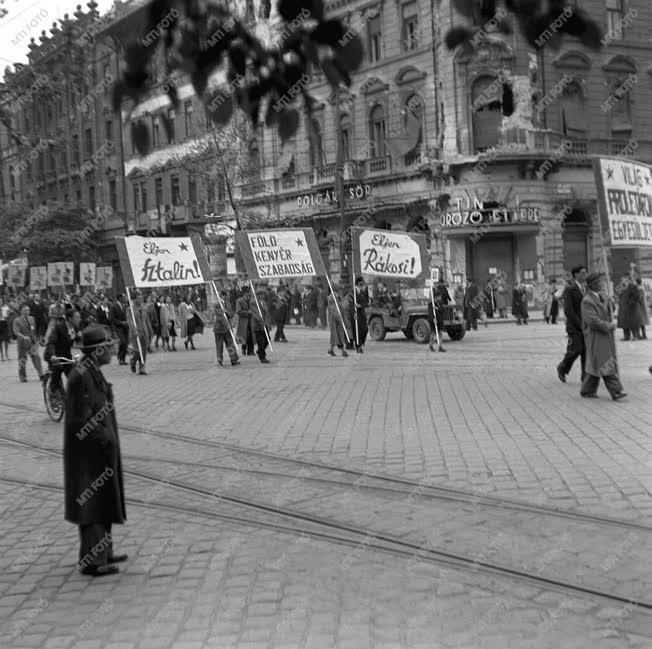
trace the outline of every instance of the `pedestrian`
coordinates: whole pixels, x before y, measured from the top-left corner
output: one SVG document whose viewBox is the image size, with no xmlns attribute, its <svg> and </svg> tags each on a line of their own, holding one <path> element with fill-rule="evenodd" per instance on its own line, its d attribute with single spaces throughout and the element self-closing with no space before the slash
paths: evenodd
<svg viewBox="0 0 652 649">
<path fill-rule="evenodd" d="M 617 401 L 626 397 L 619 377 L 614 332 L 617 326 L 613 321 L 611 306 L 604 293 L 605 287 L 602 273 L 592 273 L 585 279 L 588 290 L 582 301 L 581 307 L 583 332 L 586 348 L 586 359 L 585 376 L 580 393 L 583 398 L 597 398 L 597 390 L 601 376 L 613 400 Z"/>
<path fill-rule="evenodd" d="M 152 293 L 148 298 L 147 303 L 147 312 L 149 317 L 154 339 L 155 339 L 155 348 L 159 349 L 159 341 L 161 337 L 160 318 L 160 303 L 156 293 Z M 151 351 L 151 340 L 149 346 L 149 351 Z"/>
<path fill-rule="evenodd" d="M 129 325 L 129 337 L 132 350 L 132 357 L 130 363 L 131 372 L 136 373 L 136 366 L 139 366 L 138 375 L 147 375 L 146 366 L 146 361 L 148 346 L 153 334 L 150 319 L 146 308 L 143 304 L 142 294 L 138 291 L 134 297 L 133 312 L 130 308 L 127 316 Z"/>
<path fill-rule="evenodd" d="M 26 371 L 27 356 L 30 356 L 33 364 L 41 381 L 43 377 L 41 361 L 39 354 L 39 342 L 35 320 L 30 314 L 30 306 L 24 305 L 21 310 L 21 316 L 15 319 L 13 323 L 13 332 L 17 339 L 18 373 L 20 382 L 27 382 Z"/>
<path fill-rule="evenodd" d="M 582 301 L 586 293 L 585 281 L 587 274 L 585 266 L 577 265 L 571 271 L 572 277 L 564 291 L 562 299 L 566 324 L 566 331 L 568 338 L 567 349 L 564 357 L 557 367 L 557 374 L 560 381 L 566 383 L 566 377 L 569 373 L 576 359 L 580 356 L 581 364 L 581 381 L 585 379 L 586 351 L 582 323 Z"/>
<path fill-rule="evenodd" d="M 117 298 L 111 309 L 110 321 L 114 333 L 117 337 L 118 341 L 118 347 L 117 356 L 119 365 L 127 365 L 126 357 L 128 344 L 129 330 L 129 325 L 127 321 L 127 303 L 126 296 L 122 293 L 117 296 Z"/>
<path fill-rule="evenodd" d="M 495 279 L 491 278 L 488 278 L 483 290 L 484 296 L 484 307 L 485 313 L 487 318 L 494 319 L 495 303 L 495 289 L 494 285 Z"/>
<path fill-rule="evenodd" d="M 478 301 L 479 289 L 472 279 L 467 282 L 466 289 L 464 293 L 463 302 L 464 314 L 467 330 L 477 330 Z"/>
<path fill-rule="evenodd" d="M 295 319 L 295 323 L 300 326 L 302 318 L 302 296 L 299 287 L 295 285 L 295 288 L 292 294 L 292 300 L 291 305 L 292 313 Z"/>
<path fill-rule="evenodd" d="M 107 297 L 102 297 L 99 301 L 99 303 L 96 309 L 95 321 L 99 324 L 103 326 L 111 327 L 111 318 L 109 301 Z"/>
<path fill-rule="evenodd" d="M 53 357 L 72 359 L 72 346 L 81 341 L 81 315 L 73 309 L 68 309 L 64 312 L 55 310 L 53 314 L 54 325 L 51 329 L 46 341 L 44 360 L 48 364 L 51 374 L 50 386 L 54 395 L 56 390 L 63 387 L 61 380 L 62 373 L 68 377 L 73 365 L 52 362 Z"/>
<path fill-rule="evenodd" d="M 496 292 L 495 296 L 496 302 L 495 306 L 501 319 L 507 319 L 507 303 L 506 290 L 504 282 L 502 279 L 498 279 L 496 286 Z"/>
<path fill-rule="evenodd" d="M 172 301 L 172 297 L 168 294 L 161 306 L 160 313 L 161 336 L 163 349 L 170 351 L 176 351 L 176 329 L 178 320 L 175 307 Z"/>
<path fill-rule="evenodd" d="M 318 313 L 321 328 L 324 329 L 327 327 L 327 319 L 328 297 L 328 291 L 321 282 L 317 291 Z"/>
<path fill-rule="evenodd" d="M 333 295 L 329 295 L 327 299 L 328 305 L 327 310 L 330 332 L 330 344 L 328 354 L 335 357 L 334 347 L 337 347 L 341 352 L 342 357 L 348 357 L 345 347 L 347 343 L 346 334 L 346 327 L 343 314 L 344 307 L 339 297 L 335 298 Z"/>
<path fill-rule="evenodd" d="M 279 342 L 288 343 L 284 332 L 284 328 L 289 308 L 289 301 L 283 285 L 280 285 L 276 293 L 273 297 L 272 306 L 272 315 L 274 323 L 276 327 L 276 331 L 274 335 L 274 341 Z"/>
<path fill-rule="evenodd" d="M 35 323 L 37 337 L 39 341 L 43 341 L 49 320 L 48 317 L 48 310 L 42 301 L 39 293 L 33 293 L 31 300 L 27 302 L 27 305 L 30 309 L 30 314 L 33 318 Z"/>
<path fill-rule="evenodd" d="M 444 321 L 443 314 L 443 307 L 450 302 L 450 296 L 444 282 L 441 279 L 431 290 L 431 299 L 428 303 L 428 314 L 431 330 L 431 334 L 429 344 L 430 351 L 436 351 L 433 343 L 438 342 L 438 352 L 446 352 L 441 343 L 441 339 Z M 433 301 L 435 305 L 433 310 Z"/>
<path fill-rule="evenodd" d="M 178 309 L 181 331 L 181 337 L 186 339 L 184 343 L 185 348 L 187 351 L 190 344 L 192 350 L 196 349 L 192 339 L 195 333 L 196 326 L 194 320 L 195 308 L 189 295 L 186 295 L 180 304 Z"/>
<path fill-rule="evenodd" d="M 546 323 L 556 325 L 559 311 L 559 296 L 556 284 L 556 279 L 550 279 L 548 288 L 546 290 L 544 296 L 544 307 L 543 314 Z"/>
<path fill-rule="evenodd" d="M 113 341 L 107 329 L 99 325 L 92 325 L 82 331 L 82 360 L 70 373 L 66 389 L 63 450 L 65 509 L 65 520 L 79 527 L 80 544 L 78 568 L 82 574 L 97 577 L 118 573 L 118 568 L 114 564 L 127 561 L 127 554 L 113 554 L 112 525 L 126 522 L 126 515 L 120 447 L 112 388 L 101 371 L 101 366 L 110 363 Z"/>
<path fill-rule="evenodd" d="M 639 309 L 639 318 L 641 323 L 640 328 L 640 339 L 647 339 L 646 331 L 646 327 L 649 323 L 648 306 L 645 291 L 642 285 L 642 280 L 640 277 L 636 279 L 636 283 L 639 294 L 639 299 L 638 303 Z"/>
<path fill-rule="evenodd" d="M 237 334 L 237 340 L 241 347 L 243 356 L 254 356 L 254 340 L 251 319 L 253 306 L 249 286 L 245 285 L 242 289 L 241 295 L 236 302 L 236 313 L 238 317 Z"/>
<path fill-rule="evenodd" d="M 219 302 L 215 306 L 215 321 L 213 329 L 214 333 L 218 365 L 223 366 L 223 348 L 226 347 L 230 360 L 232 366 L 240 364 L 231 331 L 231 327 L 230 323 L 233 315 L 228 304 L 228 296 L 225 290 L 221 292 L 222 307 Z"/>
<path fill-rule="evenodd" d="M 529 317 L 528 306 L 528 297 L 526 288 L 522 281 L 518 281 L 512 292 L 512 314 L 516 319 L 516 324 L 519 325 L 523 324 L 527 326 Z"/>
<path fill-rule="evenodd" d="M 268 345 L 268 337 L 271 330 L 271 319 L 264 291 L 262 290 L 257 293 L 257 304 L 252 305 L 251 312 L 251 330 L 257 346 L 257 354 L 261 363 L 267 363 L 271 362 L 266 358 L 266 349 Z"/>
<path fill-rule="evenodd" d="M 640 340 L 640 328 L 642 324 L 641 312 L 639 302 L 639 292 L 636 283 L 631 279 L 629 275 L 624 275 L 622 279 L 620 290 L 618 315 L 617 320 L 617 326 L 623 329 L 623 341 L 628 341 L 633 338 L 635 340 Z"/>
<path fill-rule="evenodd" d="M 313 286 L 309 284 L 303 297 L 303 305 L 304 323 L 306 327 L 314 328 L 317 326 L 318 306 L 317 294 Z"/>
<path fill-rule="evenodd" d="M 9 349 L 10 331 L 9 324 L 11 309 L 4 299 L 0 299 L 0 360 L 10 360 L 8 351 Z"/>
</svg>

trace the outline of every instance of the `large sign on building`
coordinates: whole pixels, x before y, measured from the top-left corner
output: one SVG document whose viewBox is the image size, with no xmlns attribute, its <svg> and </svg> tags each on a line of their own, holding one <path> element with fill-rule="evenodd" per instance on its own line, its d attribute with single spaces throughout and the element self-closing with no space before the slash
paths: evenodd
<svg viewBox="0 0 652 649">
<path fill-rule="evenodd" d="M 600 158 L 593 161 L 601 216 L 604 228 L 609 229 L 611 247 L 627 247 L 652 246 L 652 166 L 616 158 Z"/>
<path fill-rule="evenodd" d="M 474 197 L 473 201 L 467 201 L 465 205 L 462 200 L 458 200 L 455 209 L 441 214 L 441 225 L 445 228 L 474 227 L 486 225 L 537 224 L 541 223 L 541 215 L 540 208 L 532 207 L 522 207 L 510 208 L 505 206 L 495 207 L 489 207 L 481 200 Z"/>
</svg>

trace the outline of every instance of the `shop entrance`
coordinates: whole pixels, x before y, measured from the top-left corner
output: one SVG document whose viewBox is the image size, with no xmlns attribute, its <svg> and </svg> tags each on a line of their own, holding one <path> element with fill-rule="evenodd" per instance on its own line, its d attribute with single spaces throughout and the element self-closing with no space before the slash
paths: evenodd
<svg viewBox="0 0 652 649">
<path fill-rule="evenodd" d="M 485 284 L 492 274 L 491 269 L 496 269 L 496 272 L 504 274 L 506 286 L 510 288 L 509 295 L 513 286 L 513 276 L 515 247 L 513 234 L 496 236 L 485 235 L 475 243 L 469 238 L 467 242 L 466 258 L 467 262 L 467 277 L 472 279 L 481 286 Z"/>
</svg>

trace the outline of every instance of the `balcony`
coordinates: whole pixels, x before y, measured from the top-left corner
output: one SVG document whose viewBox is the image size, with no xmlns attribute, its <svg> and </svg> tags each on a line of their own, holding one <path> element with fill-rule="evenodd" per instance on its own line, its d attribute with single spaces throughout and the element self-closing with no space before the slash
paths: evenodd
<svg viewBox="0 0 652 649">
<path fill-rule="evenodd" d="M 311 185 L 316 185 L 324 183 L 329 183 L 334 182 L 336 173 L 336 165 L 333 163 L 320 167 L 314 168 L 312 172 Z"/>
<path fill-rule="evenodd" d="M 366 170 L 368 176 L 391 174 L 391 159 L 389 155 L 379 157 L 372 158 L 365 161 Z"/>
<path fill-rule="evenodd" d="M 267 184 L 261 180 L 256 180 L 258 181 L 242 184 L 240 188 L 242 197 L 245 198 L 256 196 L 261 194 L 265 194 L 267 189 Z"/>
<path fill-rule="evenodd" d="M 297 177 L 294 175 L 282 175 L 281 178 L 281 189 L 286 190 L 295 188 L 297 185 Z"/>
</svg>

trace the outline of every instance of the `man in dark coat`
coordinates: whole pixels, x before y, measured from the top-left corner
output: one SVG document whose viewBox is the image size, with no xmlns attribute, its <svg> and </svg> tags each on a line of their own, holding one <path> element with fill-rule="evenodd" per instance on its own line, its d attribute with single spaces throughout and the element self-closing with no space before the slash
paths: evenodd
<svg viewBox="0 0 652 649">
<path fill-rule="evenodd" d="M 257 354 L 261 363 L 267 363 L 271 362 L 266 358 L 266 349 L 268 345 L 268 336 L 271 329 L 271 319 L 268 308 L 264 291 L 257 292 L 257 303 L 252 304 L 251 315 L 251 327 L 257 346 Z"/>
<path fill-rule="evenodd" d="M 363 353 L 368 331 L 368 327 L 366 309 L 370 304 L 368 289 L 363 277 L 358 277 L 355 282 L 355 313 L 352 319 L 355 327 L 355 322 L 354 318 L 357 318 L 357 337 L 355 341 L 356 353 Z"/>
<path fill-rule="evenodd" d="M 17 339 L 18 365 L 19 382 L 27 382 L 26 371 L 27 356 L 30 356 L 33 364 L 39 376 L 39 380 L 43 378 L 43 372 L 39 352 L 37 331 L 34 318 L 30 314 L 30 306 L 24 305 L 21 310 L 21 315 L 13 320 L 12 330 L 14 335 Z"/>
<path fill-rule="evenodd" d="M 587 398 L 597 398 L 597 390 L 601 376 L 613 400 L 617 401 L 627 396 L 619 379 L 614 332 L 617 326 L 613 321 L 610 303 L 604 293 L 604 282 L 602 273 L 592 273 L 585 279 L 588 290 L 581 304 L 583 334 L 585 339 L 586 351 L 586 359 L 585 376 L 581 388 L 581 396 Z"/>
<path fill-rule="evenodd" d="M 236 301 L 236 313 L 238 317 L 237 334 L 237 338 L 242 350 L 243 355 L 254 356 L 254 342 L 251 322 L 252 308 L 256 308 L 251 297 L 249 286 L 244 285 L 240 296 Z"/>
<path fill-rule="evenodd" d="M 318 311 L 319 319 L 321 328 L 324 329 L 327 327 L 327 319 L 328 297 L 328 290 L 324 286 L 320 284 L 317 291 Z"/>
<path fill-rule="evenodd" d="M 231 365 L 238 365 L 239 362 L 231 330 L 230 322 L 233 316 L 228 303 L 228 297 L 226 291 L 221 291 L 221 305 L 219 301 L 215 306 L 215 321 L 213 329 L 214 333 L 217 357 L 217 362 L 221 367 L 223 364 L 223 348 L 226 347 L 230 359 Z"/>
<path fill-rule="evenodd" d="M 36 334 L 39 339 L 43 338 L 47 329 L 48 323 L 48 309 L 42 301 L 38 293 L 34 293 L 31 300 L 27 304 L 30 309 L 30 313 L 35 322 Z"/>
<path fill-rule="evenodd" d="M 277 293 L 272 297 L 272 314 L 276 330 L 274 337 L 274 342 L 282 342 L 286 343 L 287 341 L 284 331 L 284 327 L 286 322 L 288 313 L 290 306 L 290 297 L 283 285 L 279 285 Z"/>
<path fill-rule="evenodd" d="M 585 280 L 588 272 L 584 266 L 578 265 L 571 270 L 573 278 L 565 289 L 562 297 L 568 340 L 567 349 L 564 357 L 557 367 L 558 377 L 562 382 L 566 382 L 566 377 L 569 373 L 576 359 L 580 356 L 581 362 L 581 380 L 583 381 L 585 376 L 586 350 L 582 327 L 582 301 L 586 293 Z"/>
<path fill-rule="evenodd" d="M 102 297 L 99 301 L 99 303 L 96 309 L 95 320 L 99 325 L 111 327 L 111 310 L 108 297 Z"/>
<path fill-rule="evenodd" d="M 315 328 L 317 323 L 318 307 L 318 301 L 317 294 L 313 286 L 309 285 L 303 297 L 303 305 L 304 323 L 306 327 Z"/>
<path fill-rule="evenodd" d="M 138 363 L 138 375 L 147 375 L 146 366 L 146 362 L 148 347 L 153 335 L 150 318 L 147 309 L 143 303 L 142 293 L 140 291 L 135 294 L 133 302 L 133 311 L 128 308 L 127 315 L 127 320 L 129 327 L 129 338 L 132 349 L 132 357 L 130 361 L 131 372 L 136 373 Z"/>
<path fill-rule="evenodd" d="M 61 357 L 70 359 L 72 355 L 72 345 L 81 340 L 80 326 L 81 322 L 81 315 L 73 309 L 67 309 L 63 315 L 59 310 L 52 312 L 56 322 L 50 332 L 46 344 L 44 356 L 44 361 L 49 364 L 52 375 L 51 385 L 53 389 L 61 387 L 61 376 L 63 372 L 68 377 L 72 369 L 72 365 L 68 364 L 63 365 L 51 362 L 52 357 Z"/>
<path fill-rule="evenodd" d="M 516 324 L 519 325 L 523 324 L 527 325 L 529 316 L 528 305 L 527 290 L 522 282 L 519 282 L 514 288 L 512 294 L 512 313 L 516 318 Z"/>
<path fill-rule="evenodd" d="M 446 284 L 442 279 L 432 288 L 432 298 L 428 305 L 428 313 L 431 329 L 431 334 L 429 347 L 430 351 L 436 351 L 433 343 L 437 342 L 437 333 L 439 333 L 438 351 L 442 352 L 446 351 L 441 343 L 441 338 L 444 322 L 443 312 L 442 307 L 446 306 L 451 300 Z M 433 300 L 436 307 L 433 310 Z"/>
<path fill-rule="evenodd" d="M 634 340 L 641 340 L 640 329 L 642 322 L 641 314 L 639 304 L 639 293 L 638 288 L 627 274 L 623 279 L 619 302 L 619 306 L 617 322 L 617 326 L 623 329 L 623 341 L 629 341 L 632 336 Z"/>
<path fill-rule="evenodd" d="M 302 296 L 300 290 L 296 286 L 292 294 L 291 308 L 293 316 L 297 325 L 301 325 L 302 313 Z"/>
<path fill-rule="evenodd" d="M 477 319 L 478 311 L 481 301 L 479 298 L 479 287 L 471 280 L 469 280 L 464 294 L 463 305 L 464 315 L 466 323 L 466 330 L 477 330 Z"/>
<path fill-rule="evenodd" d="M 82 332 L 82 350 L 84 357 L 70 373 L 66 391 L 63 452 L 64 468 L 65 520 L 78 526 L 80 536 L 79 569 L 84 575 L 101 576 L 118 573 L 118 568 L 112 564 L 126 561 L 128 555 L 114 555 L 112 543 L 112 525 L 125 523 L 126 517 L 120 448 L 112 388 L 103 375 L 101 366 L 110 362 L 113 341 L 108 330 L 100 325 L 91 325 Z"/>
<path fill-rule="evenodd" d="M 110 313 L 110 321 L 113 330 L 118 339 L 118 347 L 117 356 L 119 365 L 127 365 L 126 357 L 128 345 L 129 327 L 127 320 L 126 299 L 125 294 L 119 294 L 115 303 L 112 307 Z"/>
</svg>

